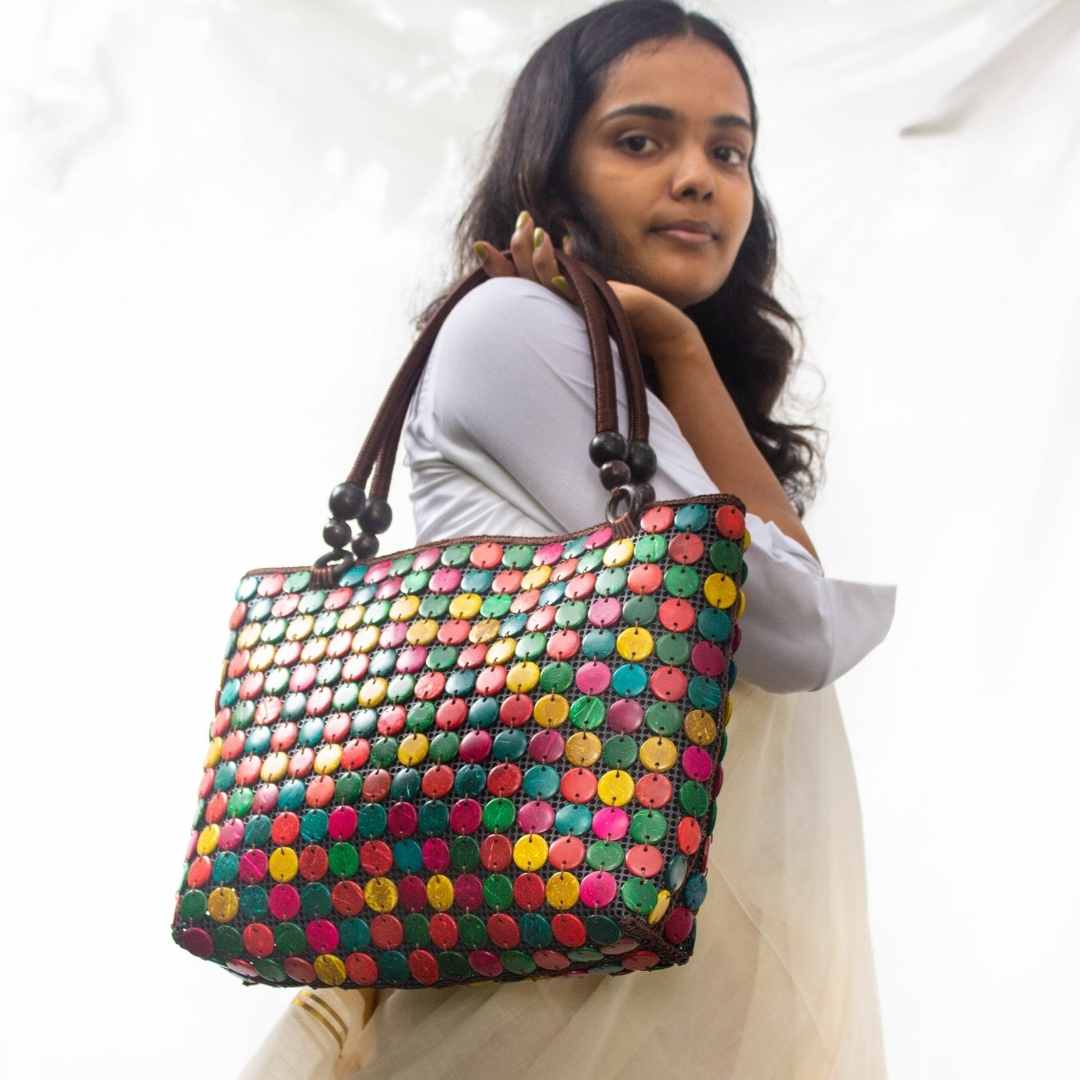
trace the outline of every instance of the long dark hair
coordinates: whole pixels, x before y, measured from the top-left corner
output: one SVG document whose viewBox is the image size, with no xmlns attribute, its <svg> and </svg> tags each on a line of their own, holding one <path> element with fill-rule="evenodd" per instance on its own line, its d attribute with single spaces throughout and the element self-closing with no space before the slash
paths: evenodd
<svg viewBox="0 0 1080 1080">
<path fill-rule="evenodd" d="M 570 229 L 575 255 L 612 280 L 635 282 L 634 269 L 620 264 L 594 211 L 569 184 L 566 170 L 572 134 L 601 91 L 609 64 L 643 41 L 695 36 L 713 44 L 732 60 L 746 85 L 755 137 L 759 120 L 749 74 L 730 36 L 706 16 L 688 12 L 671 0 L 615 0 L 580 16 L 559 29 L 532 54 L 513 85 L 502 117 L 487 138 L 496 145 L 453 234 L 454 282 L 424 308 L 413 324 L 420 332 L 460 280 L 478 266 L 472 245 L 478 238 L 505 249 L 520 209 L 527 207 L 536 224 L 547 230 L 556 249 Z M 815 439 L 802 433 L 826 434 L 814 424 L 786 424 L 770 416 L 797 363 L 792 337 L 805 344 L 800 325 L 771 292 L 777 265 L 775 225 L 752 168 L 757 138 L 749 162 L 754 195 L 750 225 L 728 278 L 714 294 L 684 311 L 698 327 L 720 375 L 754 441 L 776 475 L 801 520 L 817 489 L 814 461 L 824 476 L 824 461 Z M 648 386 L 660 395 L 653 361 L 642 356 Z"/>
</svg>

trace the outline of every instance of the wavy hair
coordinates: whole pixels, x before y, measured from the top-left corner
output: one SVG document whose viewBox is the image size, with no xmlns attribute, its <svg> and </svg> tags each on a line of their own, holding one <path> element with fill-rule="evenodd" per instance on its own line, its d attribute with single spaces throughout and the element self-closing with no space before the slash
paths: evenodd
<svg viewBox="0 0 1080 1080">
<path fill-rule="evenodd" d="M 643 42 L 695 36 L 714 45 L 732 60 L 746 85 L 755 140 L 749 163 L 754 196 L 750 225 L 727 279 L 715 293 L 684 311 L 698 327 L 715 366 L 754 441 L 801 519 L 816 495 L 825 460 L 815 437 L 827 434 L 814 424 L 788 424 L 772 415 L 797 363 L 794 338 L 802 351 L 804 336 L 798 321 L 771 292 L 777 266 L 777 237 L 774 221 L 754 172 L 758 115 L 749 74 L 730 36 L 713 21 L 698 13 L 688 13 L 674 0 L 613 0 L 563 25 L 531 55 L 512 87 L 502 115 L 487 137 L 488 162 L 455 228 L 452 249 L 454 282 L 423 308 L 413 325 L 421 332 L 462 278 L 476 270 L 473 242 L 481 238 L 504 248 L 520 208 L 527 207 L 536 224 L 548 231 L 555 247 L 572 231 L 574 254 L 610 279 L 635 283 L 635 272 L 616 258 L 608 232 L 587 200 L 569 183 L 567 166 L 572 134 L 601 92 L 610 64 Z M 654 362 L 641 356 L 647 384 L 660 397 Z"/>
</svg>

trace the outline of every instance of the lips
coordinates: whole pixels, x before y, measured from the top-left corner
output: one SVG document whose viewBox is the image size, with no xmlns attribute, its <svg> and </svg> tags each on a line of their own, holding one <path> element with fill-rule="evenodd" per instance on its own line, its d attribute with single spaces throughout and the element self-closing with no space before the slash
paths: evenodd
<svg viewBox="0 0 1080 1080">
<path fill-rule="evenodd" d="M 716 233 L 707 223 L 696 221 L 689 219 L 682 219 L 682 220 L 670 222 L 663 226 L 657 227 L 656 231 L 681 231 L 699 233 L 715 239 Z"/>
</svg>

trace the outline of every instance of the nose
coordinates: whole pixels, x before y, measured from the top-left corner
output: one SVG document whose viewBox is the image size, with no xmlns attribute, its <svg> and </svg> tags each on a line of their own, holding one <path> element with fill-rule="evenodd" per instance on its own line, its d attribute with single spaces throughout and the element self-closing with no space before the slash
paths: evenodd
<svg viewBox="0 0 1080 1080">
<path fill-rule="evenodd" d="M 702 199 L 713 198 L 715 183 L 712 167 L 704 151 L 698 147 L 689 147 L 677 156 L 672 178 L 672 194 L 677 199 L 695 196 Z"/>
</svg>

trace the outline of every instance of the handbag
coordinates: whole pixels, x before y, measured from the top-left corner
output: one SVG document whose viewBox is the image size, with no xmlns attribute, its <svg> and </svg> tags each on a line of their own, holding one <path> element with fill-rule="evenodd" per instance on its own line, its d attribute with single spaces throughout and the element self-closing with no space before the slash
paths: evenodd
<svg viewBox="0 0 1080 1080">
<path fill-rule="evenodd" d="M 171 931 L 177 945 L 254 985 L 414 988 L 598 973 L 615 976 L 685 964 L 693 953 L 720 790 L 745 596 L 746 505 L 732 493 L 656 501 L 644 377 L 632 327 L 604 276 L 570 255 L 555 254 L 580 299 L 592 355 L 597 433 L 587 449 L 609 495 L 603 521 L 571 532 L 540 536 L 468 535 L 379 556 L 377 535 L 390 525 L 389 486 L 400 432 L 437 332 L 454 304 L 488 277 L 482 268 L 462 280 L 421 333 L 388 390 L 346 481 L 333 489 L 324 539 L 332 548 L 309 565 L 249 569 L 236 591 Z M 609 331 L 617 343 L 628 392 L 629 436 L 620 434 Z"/>
</svg>

